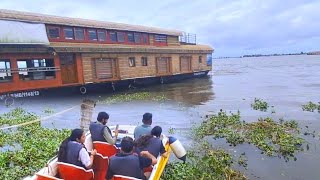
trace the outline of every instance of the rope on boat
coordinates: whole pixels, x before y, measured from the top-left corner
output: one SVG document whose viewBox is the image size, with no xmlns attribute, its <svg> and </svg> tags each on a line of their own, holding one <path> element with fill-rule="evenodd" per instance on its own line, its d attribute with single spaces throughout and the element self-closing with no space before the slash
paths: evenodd
<svg viewBox="0 0 320 180">
<path fill-rule="evenodd" d="M 54 117 L 69 111 L 77 107 L 79 107 L 79 105 L 75 105 L 77 106 L 74 106 L 70 108 L 59 112 L 52 115 L 41 118 L 39 118 L 35 120 L 19 124 L 5 127 L 1 127 L 0 130 L 10 129 L 15 128 L 22 126 L 28 125 L 34 123 L 47 120 L 50 118 Z"/>
</svg>

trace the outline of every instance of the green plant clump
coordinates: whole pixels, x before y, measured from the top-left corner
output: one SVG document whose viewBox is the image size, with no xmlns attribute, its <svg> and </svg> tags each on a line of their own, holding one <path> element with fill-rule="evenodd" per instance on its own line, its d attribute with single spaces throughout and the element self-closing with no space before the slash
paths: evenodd
<svg viewBox="0 0 320 180">
<path fill-rule="evenodd" d="M 210 136 L 214 138 L 225 138 L 230 144 L 235 146 L 239 144 L 245 143 L 251 143 L 258 147 L 264 153 L 271 156 L 274 155 L 281 155 L 287 160 L 294 155 L 295 152 L 303 150 L 301 145 L 304 143 L 304 139 L 299 136 L 300 135 L 297 122 L 292 120 L 293 121 L 286 121 L 282 120 L 281 123 L 277 122 L 270 118 L 261 118 L 256 122 L 247 123 L 240 120 L 240 113 L 228 115 L 224 111 L 220 111 L 217 115 L 214 115 L 205 121 L 197 127 L 194 128 L 196 138 L 202 138 L 206 136 Z"/>
<path fill-rule="evenodd" d="M 255 97 L 253 104 L 252 102 L 251 106 L 254 110 L 258 110 L 266 112 L 268 108 L 269 107 L 267 102 L 263 101 L 262 99 L 256 98 Z"/>
<path fill-rule="evenodd" d="M 53 114 L 54 112 L 54 110 L 49 108 L 47 108 L 43 110 L 44 113 L 49 114 Z"/>
<path fill-rule="evenodd" d="M 307 103 L 309 104 L 303 105 L 302 106 L 302 110 L 304 111 L 315 112 L 313 111 L 318 110 L 318 113 L 320 113 L 320 102 L 318 102 L 319 105 L 316 104 L 312 102 Z"/>
<path fill-rule="evenodd" d="M 184 180 L 196 179 L 203 180 L 211 179 L 228 180 L 243 180 L 248 179 L 238 171 L 232 169 L 233 160 L 231 155 L 227 153 L 223 150 L 215 150 L 211 148 L 207 148 L 200 152 L 192 152 L 188 154 L 188 160 L 186 163 L 178 162 L 171 163 L 167 165 L 163 174 L 162 175 L 161 179 L 172 180 L 177 180 L 175 179 Z"/>
<path fill-rule="evenodd" d="M 167 99 L 164 95 L 157 95 L 155 96 L 148 92 L 138 92 L 134 93 L 131 93 L 117 94 L 107 98 L 103 100 L 98 101 L 98 103 L 103 104 L 112 104 L 122 102 L 126 102 L 142 100 L 148 100 L 159 101 L 163 101 Z"/>
<path fill-rule="evenodd" d="M 40 122 L 35 123 L 13 129 L 0 130 L 0 179 L 21 179 L 26 176 L 32 175 L 46 165 L 46 162 L 57 153 L 58 148 L 61 142 L 70 134 L 69 130 L 46 129 L 41 127 Z M 18 108 L 0 116 L 0 127 L 17 124 L 34 120 L 38 117 L 33 114 L 27 112 L 20 108 Z"/>
</svg>

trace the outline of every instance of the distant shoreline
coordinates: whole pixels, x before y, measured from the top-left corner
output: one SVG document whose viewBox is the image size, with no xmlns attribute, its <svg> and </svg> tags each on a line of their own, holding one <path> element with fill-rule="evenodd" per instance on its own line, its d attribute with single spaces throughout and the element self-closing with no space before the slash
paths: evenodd
<svg viewBox="0 0 320 180">
<path fill-rule="evenodd" d="M 316 51 L 318 52 L 313 52 L 303 53 L 305 52 L 297 53 L 281 54 L 266 54 L 268 55 L 259 54 L 247 55 L 232 57 L 221 57 L 211 58 L 214 59 L 223 59 L 236 58 L 240 58 L 255 57 L 265 57 L 280 56 L 286 56 L 301 55 L 320 55 L 320 51 Z"/>
</svg>

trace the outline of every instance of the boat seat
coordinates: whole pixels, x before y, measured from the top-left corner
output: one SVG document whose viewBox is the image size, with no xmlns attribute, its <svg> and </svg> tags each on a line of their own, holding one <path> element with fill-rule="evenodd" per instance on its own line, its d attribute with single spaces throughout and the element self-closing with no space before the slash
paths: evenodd
<svg viewBox="0 0 320 180">
<path fill-rule="evenodd" d="M 61 162 L 57 162 L 58 166 L 58 170 L 61 177 L 65 180 L 74 180 L 78 179 L 85 180 L 93 180 L 94 178 L 94 173 L 92 169 L 88 170 L 84 169 L 83 167 L 75 166 L 76 165 Z"/>
<path fill-rule="evenodd" d="M 38 173 L 36 173 L 36 180 L 64 180 L 62 179 L 51 176 Z"/>
<path fill-rule="evenodd" d="M 114 175 L 112 180 L 143 180 L 141 179 L 140 179 L 132 177 L 120 175 Z"/>
<path fill-rule="evenodd" d="M 97 153 L 94 158 L 93 165 L 94 176 L 94 180 L 105 180 L 105 179 L 108 169 L 109 160 L 107 156 L 102 156 L 101 154 Z"/>
<path fill-rule="evenodd" d="M 97 150 L 97 152 L 103 156 L 107 156 L 109 158 L 114 155 L 118 152 L 118 148 L 114 145 L 112 145 L 106 142 L 98 141 L 94 141 L 93 144 L 93 148 Z"/>
</svg>

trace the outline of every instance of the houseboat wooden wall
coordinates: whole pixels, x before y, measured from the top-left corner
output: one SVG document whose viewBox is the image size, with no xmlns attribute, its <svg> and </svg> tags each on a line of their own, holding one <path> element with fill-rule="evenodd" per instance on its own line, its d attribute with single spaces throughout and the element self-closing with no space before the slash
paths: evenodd
<svg viewBox="0 0 320 180">
<path fill-rule="evenodd" d="M 206 67 L 206 62 L 204 59 L 206 58 L 206 54 L 185 55 L 177 54 L 153 54 L 137 53 L 131 54 L 127 53 L 119 54 L 98 54 L 86 53 L 81 55 L 83 68 L 84 83 L 91 83 L 116 81 L 121 80 L 139 78 L 154 77 L 161 76 L 165 76 L 183 73 L 191 73 L 195 71 L 206 70 L 210 70 L 210 67 Z M 112 68 L 113 76 L 109 78 L 103 79 L 98 79 L 96 75 L 95 66 L 94 61 L 99 61 L 99 59 L 108 59 L 112 60 Z M 166 58 L 169 60 L 165 63 L 168 68 L 164 69 L 159 67 L 159 62 L 161 58 L 165 59 Z M 187 57 L 188 63 L 189 68 L 185 69 L 186 68 L 181 69 L 181 60 Z M 129 58 L 135 58 L 135 65 L 130 68 L 129 62 Z M 143 66 L 141 58 L 147 57 L 147 66 Z M 199 59 L 200 55 L 202 59 L 202 63 L 199 63 Z M 164 65 L 164 62 L 160 62 Z"/>
</svg>

